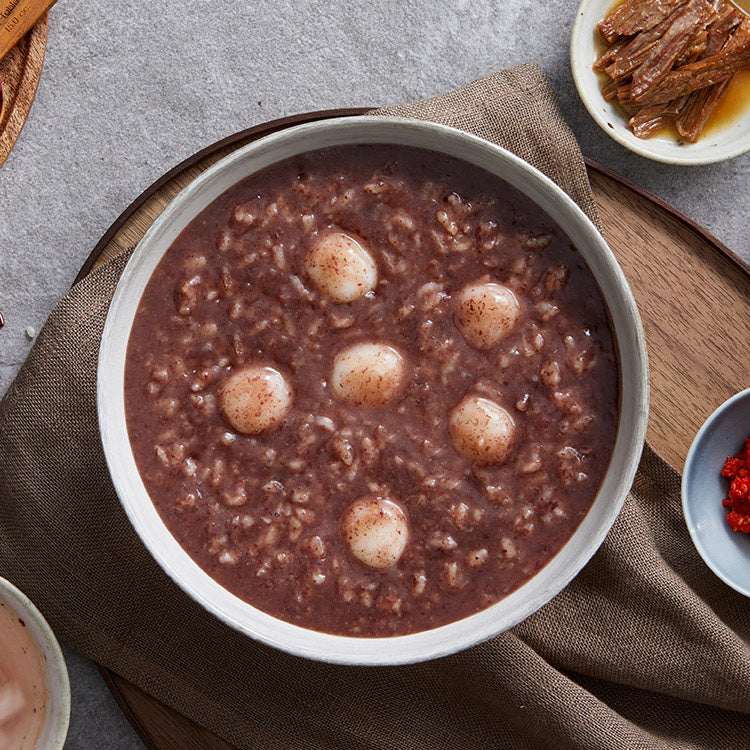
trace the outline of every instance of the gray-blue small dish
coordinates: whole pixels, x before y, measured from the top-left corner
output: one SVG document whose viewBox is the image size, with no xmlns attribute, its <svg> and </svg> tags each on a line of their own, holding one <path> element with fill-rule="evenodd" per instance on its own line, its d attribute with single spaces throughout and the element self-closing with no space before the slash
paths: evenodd
<svg viewBox="0 0 750 750">
<path fill-rule="evenodd" d="M 698 432 L 688 453 L 683 473 L 681 490 L 683 510 L 688 529 L 697 550 L 710 569 L 725 583 L 750 598 L 750 534 L 733 531 L 726 519 L 727 510 L 722 506 L 722 499 L 727 496 L 729 483 L 720 473 L 727 457 L 735 455 L 744 447 L 744 440 L 750 433 L 750 387 L 732 397 L 715 410 Z"/>
</svg>

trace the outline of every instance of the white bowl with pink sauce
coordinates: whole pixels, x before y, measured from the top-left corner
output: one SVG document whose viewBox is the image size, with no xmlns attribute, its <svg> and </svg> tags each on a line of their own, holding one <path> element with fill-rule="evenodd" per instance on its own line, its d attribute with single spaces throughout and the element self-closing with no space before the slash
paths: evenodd
<svg viewBox="0 0 750 750">
<path fill-rule="evenodd" d="M 68 731 L 71 704 L 69 680 L 66 664 L 58 642 L 42 614 L 22 592 L 7 580 L 0 578 L 0 747 L 16 750 L 62 750 Z"/>
<path fill-rule="evenodd" d="M 114 486 L 133 526 L 149 552 L 183 591 L 229 626 L 268 645 L 304 658 L 351 665 L 392 665 L 419 662 L 460 651 L 515 626 L 561 591 L 596 552 L 618 515 L 636 473 L 645 436 L 648 411 L 648 369 L 644 335 L 636 303 L 617 261 L 596 227 L 575 202 L 545 175 L 512 153 L 468 133 L 434 123 L 396 118 L 370 116 L 334 119 L 299 126 L 275 133 L 238 149 L 201 174 L 166 207 L 137 246 L 124 271 L 110 306 L 100 348 L 97 392 L 99 423 L 104 451 Z M 301 627 L 268 614 L 237 597 L 206 573 L 178 542 L 160 516 L 142 480 L 129 439 L 124 390 L 127 347 L 136 312 L 150 276 L 174 240 L 196 215 L 234 184 L 265 167 L 303 152 L 345 144 L 392 144 L 421 147 L 464 160 L 502 178 L 540 207 L 560 226 L 586 262 L 608 306 L 620 365 L 620 413 L 613 455 L 595 501 L 575 533 L 545 567 L 506 598 L 470 616 L 430 630 L 392 637 L 354 637 L 327 633 Z"/>
</svg>

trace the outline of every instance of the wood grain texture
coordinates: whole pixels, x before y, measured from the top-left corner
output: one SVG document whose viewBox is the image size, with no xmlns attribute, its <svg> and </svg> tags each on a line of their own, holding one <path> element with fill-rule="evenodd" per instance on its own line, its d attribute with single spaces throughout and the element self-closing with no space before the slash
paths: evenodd
<svg viewBox="0 0 750 750">
<path fill-rule="evenodd" d="M 650 359 L 651 381 L 651 404 L 648 439 L 655 450 L 677 469 L 681 469 L 692 438 L 703 421 L 723 400 L 750 384 L 750 277 L 725 248 L 680 215 L 602 169 L 589 164 L 589 175 L 609 243 L 632 287 L 642 315 Z M 230 746 L 117 676 L 102 670 L 109 687 L 149 750 L 233 750 Z M 234 140 L 178 169 L 143 201 L 136 201 L 91 258 L 94 267 L 137 243 L 160 212 L 185 185 L 222 156 L 264 133 L 259 132 Z M 85 272 L 93 266 L 87 262 Z"/>
<path fill-rule="evenodd" d="M 235 748 L 176 712 L 157 701 L 127 681 L 100 667 L 104 680 L 133 727 L 149 750 L 235 750 Z"/>
<path fill-rule="evenodd" d="M 29 113 L 41 75 L 45 55 L 48 26 L 48 15 L 44 14 L 29 32 L 0 62 L 0 79 L 2 79 L 4 105 L 0 114 L 0 166 L 5 161 L 18 138 Z"/>
<path fill-rule="evenodd" d="M 694 434 L 715 408 L 732 395 L 750 384 L 750 275 L 722 254 L 705 238 L 664 209 L 601 173 L 590 171 L 590 177 L 610 245 L 622 267 L 634 293 L 643 320 L 650 362 L 651 407 L 647 438 L 658 453 L 680 472 Z"/>
<path fill-rule="evenodd" d="M 7 53 L 29 32 L 40 18 L 45 15 L 56 0 L 16 0 L 16 4 L 0 24 L 0 59 L 4 58 Z"/>
</svg>

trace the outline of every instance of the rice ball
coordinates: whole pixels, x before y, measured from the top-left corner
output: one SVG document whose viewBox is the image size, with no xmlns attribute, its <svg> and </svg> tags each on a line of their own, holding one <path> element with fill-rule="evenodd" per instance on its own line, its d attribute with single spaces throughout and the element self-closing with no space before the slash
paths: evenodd
<svg viewBox="0 0 750 750">
<path fill-rule="evenodd" d="M 449 418 L 449 430 L 455 449 L 474 463 L 480 465 L 498 465 L 506 461 L 513 449 L 515 438 L 515 423 L 508 411 L 494 401 L 471 393 L 450 411 Z"/>
<path fill-rule="evenodd" d="M 392 500 L 370 496 L 359 499 L 349 507 L 342 521 L 342 532 L 352 555 L 365 566 L 375 569 L 384 569 L 392 566 L 400 559 L 408 540 L 408 526 L 405 512 Z"/>
<path fill-rule="evenodd" d="M 516 324 L 520 315 L 520 306 L 518 300 L 512 290 L 498 283 L 488 282 L 469 284 L 463 287 L 456 297 L 456 322 L 467 343 L 474 348 L 482 350 L 491 348 L 507 335 Z"/>
<path fill-rule="evenodd" d="M 341 400 L 359 406 L 383 406 L 398 396 L 404 384 L 406 367 L 404 359 L 398 351 L 389 345 L 373 343 L 361 343 L 351 346 L 338 354 L 334 360 L 331 377 L 331 385 L 334 395 Z"/>
<path fill-rule="evenodd" d="M 257 434 L 277 426 L 286 414 L 292 402 L 292 390 L 284 376 L 277 370 L 266 366 L 252 365 L 243 368 L 229 376 L 219 388 L 219 398 L 221 414 L 227 423 L 238 432 L 245 434 Z"/>
<path fill-rule="evenodd" d="M 346 303 L 359 299 L 374 289 L 377 283 L 377 269 L 373 258 L 364 245 L 363 241 L 346 234 L 338 232 L 324 235 L 316 239 L 304 262 L 305 271 L 321 294 L 336 303 Z"/>
</svg>

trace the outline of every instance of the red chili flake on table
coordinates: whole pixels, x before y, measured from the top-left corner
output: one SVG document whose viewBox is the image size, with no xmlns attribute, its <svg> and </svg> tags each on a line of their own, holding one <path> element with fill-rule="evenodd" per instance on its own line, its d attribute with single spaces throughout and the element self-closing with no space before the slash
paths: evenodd
<svg viewBox="0 0 750 750">
<path fill-rule="evenodd" d="M 745 448 L 734 456 L 727 459 L 722 470 L 721 475 L 730 479 L 729 496 L 722 501 L 724 507 L 731 510 L 727 515 L 727 520 L 734 531 L 739 531 L 750 534 L 750 436 L 745 441 Z"/>
</svg>

